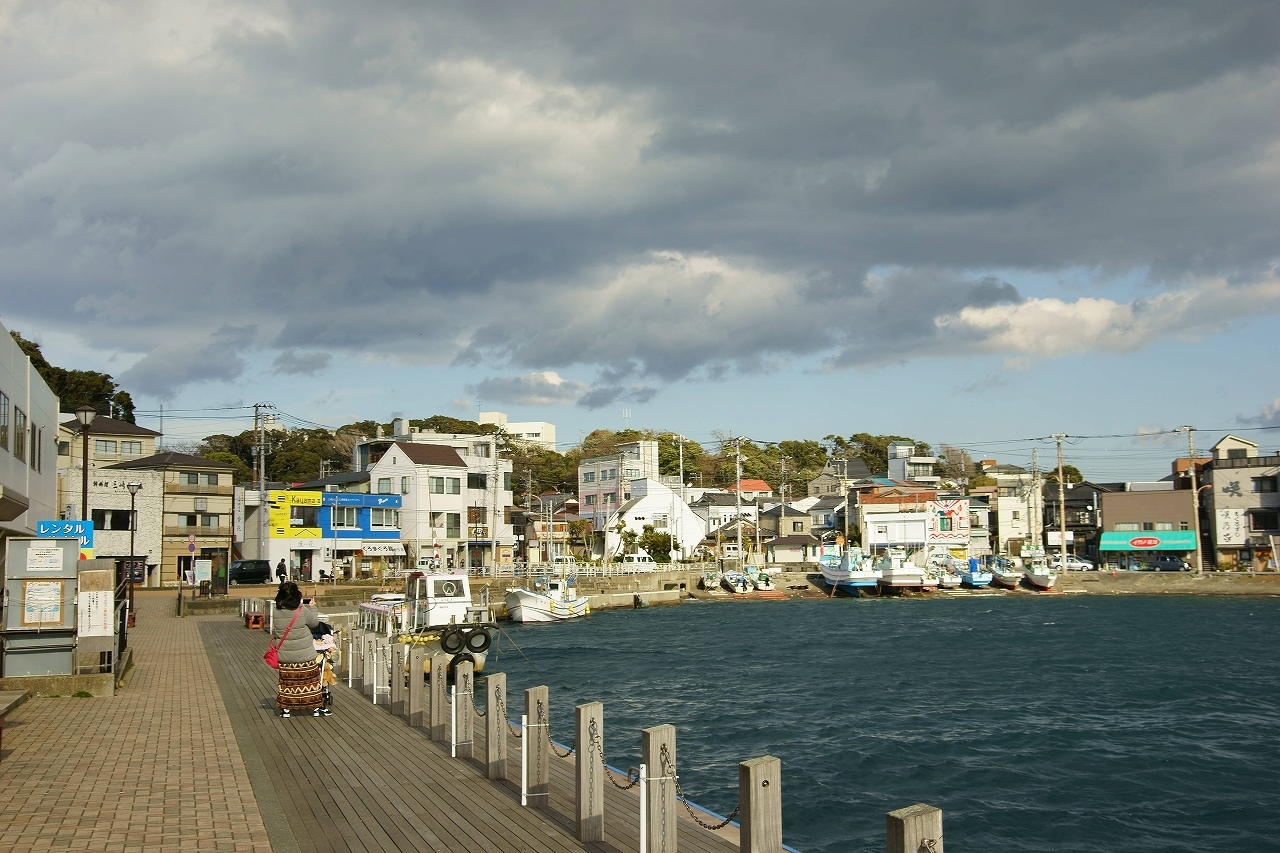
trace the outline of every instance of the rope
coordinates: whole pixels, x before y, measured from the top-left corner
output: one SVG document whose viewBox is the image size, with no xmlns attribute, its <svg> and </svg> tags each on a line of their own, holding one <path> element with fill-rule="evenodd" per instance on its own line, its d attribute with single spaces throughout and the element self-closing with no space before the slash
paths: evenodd
<svg viewBox="0 0 1280 853">
<path fill-rule="evenodd" d="M 677 797 L 684 806 L 690 817 L 696 823 L 703 828 L 714 831 L 723 828 L 732 822 L 739 815 L 741 808 L 741 801 L 736 805 L 731 814 L 719 823 L 713 824 L 703 821 L 691 806 L 688 797 L 683 791 L 674 767 L 671 763 L 667 746 L 663 744 L 661 748 L 661 759 L 665 775 L 669 775 L 675 783 Z"/>
<path fill-rule="evenodd" d="M 539 700 L 537 705 L 538 713 L 538 722 L 543 725 L 547 738 L 548 742 L 553 753 L 562 758 L 567 758 L 571 756 L 576 749 L 576 738 L 574 745 L 570 746 L 568 751 L 562 753 L 557 747 L 556 742 L 550 737 L 549 722 L 543 701 Z"/>
<path fill-rule="evenodd" d="M 936 839 L 921 839 L 921 846 L 925 848 L 930 853 L 938 853 L 938 845 L 942 840 L 942 834 Z"/>
</svg>

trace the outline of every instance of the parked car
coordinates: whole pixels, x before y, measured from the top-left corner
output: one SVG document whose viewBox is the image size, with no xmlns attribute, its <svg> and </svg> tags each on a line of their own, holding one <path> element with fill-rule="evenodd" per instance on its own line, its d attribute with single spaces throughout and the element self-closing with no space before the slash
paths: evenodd
<svg viewBox="0 0 1280 853">
<path fill-rule="evenodd" d="M 1190 569 L 1189 563 L 1180 557 L 1174 555 L 1161 554 L 1151 556 L 1147 561 L 1155 571 L 1186 571 Z"/>
<path fill-rule="evenodd" d="M 625 568 L 631 571 L 646 572 L 652 572 L 656 570 L 656 563 L 649 554 L 641 552 L 634 554 L 627 554 L 623 556 L 622 562 Z"/>
<path fill-rule="evenodd" d="M 264 559 L 235 560 L 229 566 L 228 580 L 231 585 L 244 584 L 264 584 L 272 582 L 272 569 L 269 561 Z"/>
<path fill-rule="evenodd" d="M 1064 562 L 1061 554 L 1050 555 L 1049 562 L 1050 566 L 1055 569 L 1069 571 L 1094 571 L 1095 567 L 1093 563 L 1087 560 L 1081 559 L 1074 555 L 1068 554 Z"/>
</svg>

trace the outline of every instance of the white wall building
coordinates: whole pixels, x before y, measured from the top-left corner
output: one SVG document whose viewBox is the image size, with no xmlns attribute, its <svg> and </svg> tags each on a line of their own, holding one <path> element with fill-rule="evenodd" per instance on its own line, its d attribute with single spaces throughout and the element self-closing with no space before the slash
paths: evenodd
<svg viewBox="0 0 1280 853">
<path fill-rule="evenodd" d="M 34 536 L 36 521 L 58 519 L 57 498 L 57 456 L 56 439 L 58 423 L 59 401 L 6 329 L 0 326 L 0 466 L 0 546 L 4 538 L 11 535 Z M 5 552 L 0 548 L 0 561 Z"/>
<path fill-rule="evenodd" d="M 913 512 L 867 512 L 867 507 L 859 506 L 858 511 L 863 539 L 863 551 L 873 552 L 882 551 L 889 546 L 912 548 L 922 547 L 927 543 L 930 515 L 927 511 Z"/>
<path fill-rule="evenodd" d="M 604 530 L 606 522 L 621 504 L 631 499 L 631 483 L 642 478 L 659 481 L 658 443 L 655 439 L 621 443 L 613 453 L 581 460 L 578 467 L 579 515 L 584 519 L 592 521 L 594 530 L 598 532 Z"/>
<path fill-rule="evenodd" d="M 481 412 L 478 416 L 478 422 L 484 424 L 493 424 L 501 427 L 512 438 L 527 444 L 554 451 L 556 447 L 556 425 L 546 422 L 517 422 L 509 421 L 506 414 L 501 412 Z"/>
<path fill-rule="evenodd" d="M 996 516 L 997 536 L 996 553 L 1004 555 L 1019 555 L 1023 546 L 1029 546 L 1041 527 L 1042 499 L 1036 486 L 1036 478 L 1031 473 L 996 472 L 988 474 L 996 480 L 997 490 L 993 511 Z"/>
<path fill-rule="evenodd" d="M 936 486 L 940 484 L 940 479 L 934 473 L 938 458 L 933 456 L 919 456 L 915 454 L 915 445 L 907 442 L 891 442 L 888 446 L 888 466 L 887 475 L 889 479 L 904 482 L 913 482 Z"/>
<path fill-rule="evenodd" d="M 702 518 L 680 500 L 678 491 L 660 483 L 657 479 L 641 478 L 630 483 L 631 498 L 619 506 L 607 522 L 604 540 L 605 553 L 611 556 L 620 554 L 621 538 L 617 528 L 620 521 L 624 529 L 634 531 L 637 535 L 643 533 L 644 525 L 652 525 L 657 533 L 669 533 L 677 544 L 677 552 L 672 556 L 676 559 L 683 559 L 693 552 L 706 535 L 708 529 Z M 592 556 L 603 557 L 604 553 Z"/>
</svg>

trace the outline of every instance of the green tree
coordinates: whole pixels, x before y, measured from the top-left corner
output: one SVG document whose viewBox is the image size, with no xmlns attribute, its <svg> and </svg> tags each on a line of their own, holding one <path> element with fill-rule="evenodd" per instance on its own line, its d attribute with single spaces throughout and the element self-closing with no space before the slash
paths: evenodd
<svg viewBox="0 0 1280 853">
<path fill-rule="evenodd" d="M 12 338 L 30 359 L 37 372 L 55 394 L 59 397 L 60 407 L 63 411 L 72 411 L 86 405 L 91 406 L 100 414 L 111 416 L 128 423 L 134 423 L 134 404 L 128 392 L 123 391 L 109 374 L 93 371 L 69 370 L 50 364 L 43 355 L 39 345 L 22 337 L 17 331 L 11 331 Z"/>
<path fill-rule="evenodd" d="M 235 466 L 233 474 L 235 482 L 244 483 L 251 483 L 254 479 L 252 470 L 240 457 L 235 454 L 223 451 L 211 451 L 198 454 L 206 459 L 226 463 Z"/>
<path fill-rule="evenodd" d="M 670 553 L 673 549 L 673 537 L 668 533 L 658 533 L 653 525 L 645 524 L 638 540 L 639 547 L 649 554 L 656 563 L 670 563 Z"/>
<path fill-rule="evenodd" d="M 1075 466 L 1068 464 L 1064 464 L 1062 468 L 1063 474 L 1063 482 L 1066 484 L 1073 484 L 1083 482 L 1084 479 L 1080 471 Z M 1058 472 L 1056 467 L 1046 473 L 1046 479 L 1057 483 Z"/>
</svg>

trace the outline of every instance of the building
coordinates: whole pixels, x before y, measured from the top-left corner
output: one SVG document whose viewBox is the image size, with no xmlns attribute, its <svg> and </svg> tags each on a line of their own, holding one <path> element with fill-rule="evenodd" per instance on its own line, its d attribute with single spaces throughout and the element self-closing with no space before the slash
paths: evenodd
<svg viewBox="0 0 1280 853">
<path fill-rule="evenodd" d="M 164 550 L 165 475 L 162 469 L 134 469 L 118 470 L 108 466 L 91 469 L 88 495 L 91 517 L 94 528 L 94 558 L 123 562 L 131 556 L 141 563 L 140 586 L 155 587 L 160 586 L 160 571 Z M 68 469 L 74 480 L 80 469 L 78 465 Z M 74 503 L 78 506 L 81 497 L 77 492 Z M 130 485 L 137 487 L 131 494 Z"/>
<path fill-rule="evenodd" d="M 754 523 L 759 513 L 758 503 L 729 492 L 705 490 L 698 499 L 688 505 L 703 521 L 706 529 L 713 530 L 736 520 L 741 514 L 742 520 Z"/>
<path fill-rule="evenodd" d="M 1043 486 L 1044 528 L 1044 544 L 1049 553 L 1060 553 L 1063 522 L 1066 528 L 1066 545 L 1068 553 L 1096 560 L 1099 555 L 1101 528 L 1101 506 L 1102 494 L 1114 490 L 1111 485 L 1082 482 L 1065 485 L 1063 492 L 1063 509 L 1059 509 L 1059 489 L 1056 481 L 1046 481 Z"/>
<path fill-rule="evenodd" d="M 572 526 L 578 519 L 578 501 L 575 496 L 562 493 L 546 493 L 532 500 L 529 508 L 513 511 L 513 522 L 517 543 L 517 559 L 528 563 L 549 563 L 556 557 L 571 556 L 574 542 Z"/>
<path fill-rule="evenodd" d="M 671 535 L 675 544 L 673 559 L 683 559 L 695 551 L 706 535 L 707 526 L 701 517 L 680 500 L 678 491 L 655 479 L 641 478 L 630 482 L 630 498 L 618 507 L 606 524 L 603 553 L 591 555 L 595 558 L 615 556 L 623 552 L 621 531 L 628 530 L 638 535 L 643 534 L 645 526 L 651 526 L 656 533 Z"/>
<path fill-rule="evenodd" d="M 396 419 L 393 437 L 364 438 L 353 447 L 352 471 L 370 474 L 370 489 L 373 494 L 400 494 L 404 500 L 402 537 L 411 563 L 423 558 L 440 559 L 443 564 L 476 569 L 514 562 L 516 545 L 513 524 L 512 461 L 498 457 L 499 441 L 495 435 L 438 433 L 409 427 L 406 419 Z"/>
<path fill-rule="evenodd" d="M 599 541 L 592 551 L 603 552 L 605 545 L 602 535 L 608 520 L 616 511 L 619 505 L 631 499 L 631 483 L 642 478 L 659 482 L 658 441 L 645 439 L 619 444 L 612 453 L 580 460 L 578 467 L 578 488 L 580 515 L 591 523 Z"/>
<path fill-rule="evenodd" d="M 936 456 L 915 455 L 915 444 L 908 442 L 891 442 L 887 449 L 887 477 L 892 480 L 911 482 L 934 486 L 940 485 L 941 479 L 934 474 L 939 460 Z"/>
<path fill-rule="evenodd" d="M 983 473 L 996 480 L 996 493 L 993 506 L 995 524 L 993 533 L 995 554 L 1019 556 L 1023 547 L 1043 543 L 1039 528 L 1043 526 L 1042 488 L 1039 476 L 1012 465 L 1000 465 L 984 468 Z"/>
<path fill-rule="evenodd" d="M 0 540 L 13 536 L 34 536 L 37 521 L 58 519 L 56 431 L 59 419 L 58 399 L 8 332 L 0 325 L 0 471 Z M 0 561 L 5 552 L 0 548 Z"/>
<path fill-rule="evenodd" d="M 552 451 L 556 450 L 556 425 L 546 422 L 512 422 L 508 420 L 507 415 L 501 412 L 481 412 L 478 416 L 478 422 L 484 424 L 493 424 L 501 427 L 509 437 L 523 443 Z"/>
<path fill-rule="evenodd" d="M 99 414 L 88 427 L 90 470 L 91 479 L 96 469 L 122 462 L 134 461 L 155 455 L 161 433 Z M 64 518 L 82 518 L 79 507 L 83 484 L 81 478 L 81 459 L 83 455 L 84 438 L 78 418 L 72 413 L 62 412 L 57 435 L 58 506 Z"/>
<path fill-rule="evenodd" d="M 95 472 L 91 458 L 90 480 L 101 474 L 119 475 L 127 480 L 149 471 L 159 475 L 155 480 L 163 490 L 162 511 L 163 522 L 160 557 L 153 577 L 148 577 L 148 586 L 175 586 L 193 570 L 195 558 L 212 560 L 214 577 L 228 563 L 232 548 L 233 532 L 232 520 L 235 514 L 233 479 L 234 466 L 188 454 L 166 451 L 136 459 L 103 466 Z"/>
<path fill-rule="evenodd" d="M 823 472 L 807 484 L 807 492 L 810 497 L 818 497 L 846 494 L 853 484 L 871 477 L 873 473 L 860 458 L 852 459 L 830 459 L 826 462 Z"/>
<path fill-rule="evenodd" d="M 1275 568 L 1277 547 L 1280 539 L 1280 453 L 1260 455 L 1257 443 L 1228 434 L 1212 447 L 1212 457 L 1197 480 L 1203 494 L 1204 528 L 1209 530 L 1212 548 L 1207 555 L 1219 568 L 1254 569 Z"/>
<path fill-rule="evenodd" d="M 1193 563 L 1196 545 L 1195 520 L 1190 490 L 1131 488 L 1127 490 L 1100 492 L 1104 526 L 1099 550 L 1122 565 L 1143 560 L 1143 555 L 1155 552 L 1179 556 Z"/>
<path fill-rule="evenodd" d="M 729 486 L 727 490 L 731 493 L 740 493 L 744 501 L 754 501 L 761 498 L 769 498 L 773 496 L 773 490 L 766 481 L 759 479 L 742 479 L 737 483 Z"/>
</svg>

